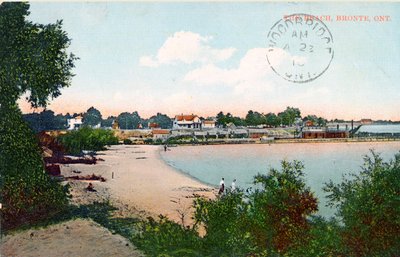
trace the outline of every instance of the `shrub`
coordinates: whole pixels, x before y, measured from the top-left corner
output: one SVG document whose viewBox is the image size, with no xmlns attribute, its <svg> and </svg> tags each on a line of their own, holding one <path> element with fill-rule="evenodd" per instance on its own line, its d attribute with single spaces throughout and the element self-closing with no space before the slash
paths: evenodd
<svg viewBox="0 0 400 257">
<path fill-rule="evenodd" d="M 340 184 L 335 184 L 331 181 L 326 185 L 325 190 L 330 193 L 328 197 L 330 201 L 331 206 L 337 206 L 338 210 L 337 216 L 341 219 L 344 225 L 342 236 L 343 244 L 348 248 L 350 256 L 397 256 L 400 252 L 400 154 L 396 154 L 394 159 L 389 162 L 384 162 L 378 154 L 372 152 L 372 157 L 366 156 L 364 165 L 362 170 L 359 174 L 351 173 L 352 179 L 346 179 Z"/>
<path fill-rule="evenodd" d="M 83 127 L 81 129 L 69 132 L 67 134 L 60 136 L 59 140 L 65 148 L 68 153 L 75 155 L 79 155 L 83 152 L 81 150 L 96 151 L 104 150 L 106 145 L 118 144 L 118 139 L 114 136 L 113 131 L 101 129 L 95 129 L 88 127 Z"/>
<path fill-rule="evenodd" d="M 201 198 L 196 199 L 195 204 L 195 220 L 204 226 L 206 234 L 202 240 L 203 244 L 202 248 L 203 252 L 206 256 L 245 256 L 250 253 L 254 252 L 255 248 L 256 248 L 253 242 L 253 238 L 245 222 L 247 209 L 248 205 L 243 202 L 242 196 L 242 192 L 237 192 L 233 193 L 230 193 L 214 200 L 210 200 Z"/>
<path fill-rule="evenodd" d="M 150 217 L 147 222 L 143 222 L 142 227 L 142 232 L 139 234 L 133 237 L 133 242 L 149 256 L 202 256 L 200 251 L 201 243 L 200 238 L 195 230 L 183 227 L 180 225 L 170 220 L 164 216 L 160 215 L 160 219 L 158 222 Z"/>
<path fill-rule="evenodd" d="M 22 119 L 22 115 L 16 106 L 9 108 L 5 107 L 0 108 L 0 163 L 1 185 L 1 201 L 3 205 L 1 222 L 4 229 L 8 229 L 13 228 L 25 223 L 33 223 L 45 217 L 56 213 L 64 209 L 68 203 L 67 192 L 67 188 L 52 180 L 44 171 L 43 162 L 37 140 L 28 126 Z"/>
<path fill-rule="evenodd" d="M 133 143 L 131 139 L 124 139 L 123 142 L 123 144 L 127 145 L 131 145 Z"/>
<path fill-rule="evenodd" d="M 282 172 L 272 168 L 268 175 L 257 175 L 254 180 L 254 183 L 260 185 L 262 189 L 258 189 L 250 196 L 252 204 L 248 217 L 248 222 L 257 244 L 261 248 L 273 252 L 285 253 L 292 248 L 300 247 L 307 242 L 310 225 L 306 217 L 318 211 L 317 200 L 306 185 L 304 180 L 303 165 L 300 161 L 288 162 L 282 160 Z"/>
</svg>

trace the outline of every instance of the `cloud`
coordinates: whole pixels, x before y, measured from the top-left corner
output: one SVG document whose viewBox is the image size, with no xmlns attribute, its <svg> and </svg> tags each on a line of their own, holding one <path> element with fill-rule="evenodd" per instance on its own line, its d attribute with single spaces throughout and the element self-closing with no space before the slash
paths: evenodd
<svg viewBox="0 0 400 257">
<path fill-rule="evenodd" d="M 240 61 L 237 68 L 227 69 L 220 68 L 213 64 L 208 64 L 193 70 L 187 73 L 182 81 L 195 83 L 201 85 L 224 85 L 233 86 L 236 92 L 240 93 L 244 91 L 248 88 L 271 88 L 271 84 L 268 79 L 268 75 L 272 72 L 266 59 L 266 48 L 255 48 L 249 50 Z"/>
<path fill-rule="evenodd" d="M 209 44 L 213 37 L 207 36 L 202 36 L 199 34 L 188 31 L 179 31 L 181 32 L 176 32 L 166 40 L 162 46 L 158 51 L 156 56 L 142 56 L 139 61 L 141 66 L 152 67 L 157 67 L 163 64 L 174 64 L 178 63 L 191 64 L 196 62 L 205 63 L 213 63 L 227 60 L 235 53 L 236 49 L 232 47 L 220 49 L 212 48 Z"/>
</svg>

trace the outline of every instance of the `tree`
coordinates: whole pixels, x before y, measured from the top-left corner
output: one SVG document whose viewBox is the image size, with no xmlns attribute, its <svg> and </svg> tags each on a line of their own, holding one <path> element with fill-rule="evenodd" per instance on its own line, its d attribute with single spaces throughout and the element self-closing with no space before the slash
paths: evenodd
<svg viewBox="0 0 400 257">
<path fill-rule="evenodd" d="M 27 99 L 33 107 L 45 107 L 50 99 L 59 96 L 61 89 L 70 85 L 70 81 L 73 75 L 71 70 L 74 66 L 75 57 L 67 52 L 70 40 L 62 29 L 62 22 L 58 21 L 54 24 L 45 25 L 33 23 L 27 20 L 29 4 L 24 2 L 5 2 L 0 5 L 0 119 L 0 148 L 1 202 L 4 204 L 1 221 L 4 228 L 9 228 L 23 223 L 42 218 L 61 210 L 67 204 L 67 193 L 65 188 L 51 179 L 44 173 L 43 164 L 39 149 L 32 132 L 22 119 L 22 115 L 16 102 L 25 93 L 29 93 Z"/>
<path fill-rule="evenodd" d="M 331 181 L 325 185 L 324 190 L 329 193 L 328 198 L 331 206 L 336 206 L 338 211 L 337 214 L 344 225 L 342 236 L 343 244 L 348 247 L 351 256 L 397 256 L 400 251 L 400 154 L 396 154 L 394 159 L 388 162 L 384 162 L 382 158 L 377 154 L 372 151 L 372 156 L 366 156 L 362 171 L 359 174 L 351 173 L 352 179 L 345 179 L 341 184 L 335 184 Z"/>
<path fill-rule="evenodd" d="M 266 116 L 265 114 L 266 124 L 270 126 L 276 127 L 280 126 L 280 125 L 282 122 L 281 118 L 276 115 L 277 114 L 272 113 L 268 113 Z"/>
<path fill-rule="evenodd" d="M 40 132 L 46 130 L 57 130 L 66 129 L 67 120 L 67 116 L 63 116 L 62 114 L 54 115 L 54 112 L 50 110 L 43 110 L 43 111 L 39 113 L 35 113 L 25 114 L 23 115 L 23 119 L 27 122 L 30 128 L 35 132 Z"/>
<path fill-rule="evenodd" d="M 118 118 L 114 116 L 110 116 L 108 117 L 106 118 L 108 119 L 103 119 L 101 123 L 101 127 L 112 127 L 113 122 Z"/>
<path fill-rule="evenodd" d="M 203 239 L 203 256 L 247 256 L 255 247 L 252 237 L 248 230 L 246 220 L 246 213 L 248 206 L 243 200 L 243 193 L 239 190 L 236 192 L 230 192 L 223 196 L 223 197 L 212 200 L 201 198 L 197 198 L 194 205 L 196 209 L 194 218 L 196 222 L 203 225 L 206 231 L 206 234 Z"/>
<path fill-rule="evenodd" d="M 217 119 L 217 124 L 221 126 L 225 126 L 226 124 L 226 119 L 224 114 L 222 111 L 218 113 L 216 117 Z"/>
<path fill-rule="evenodd" d="M 149 118 L 148 122 L 153 123 L 157 123 L 160 127 L 164 129 L 168 129 L 172 128 L 172 119 L 166 115 L 165 114 L 157 113 L 158 114 Z"/>
<path fill-rule="evenodd" d="M 283 125 L 292 126 L 297 118 L 301 118 L 301 113 L 299 109 L 298 108 L 288 107 L 287 107 L 285 111 L 278 114 L 278 116 L 282 118 L 282 123 Z"/>
<path fill-rule="evenodd" d="M 46 106 L 49 97 L 54 98 L 60 95 L 60 89 L 70 85 L 70 80 L 73 75 L 71 71 L 74 65 L 75 56 L 72 54 L 68 55 L 66 50 L 70 44 L 70 40 L 62 29 L 62 22 L 58 21 L 54 24 L 36 24 L 26 20 L 28 14 L 29 4 L 23 3 L 3 2 L 0 7 L 0 31 L 2 31 L 0 38 L 0 81 L 0 102 L 2 106 L 13 106 L 23 93 L 29 92 L 28 100 L 33 107 Z"/>
<path fill-rule="evenodd" d="M 117 118 L 118 123 L 121 129 L 137 129 L 142 120 L 138 113 L 136 111 L 132 113 L 125 112 L 121 113 Z"/>
<path fill-rule="evenodd" d="M 101 115 L 100 111 L 93 107 L 90 107 L 83 115 L 83 124 L 89 126 L 93 127 L 101 123 L 102 119 L 102 115 Z"/>
<path fill-rule="evenodd" d="M 310 227 L 306 217 L 318 211 L 317 200 L 305 183 L 303 171 L 304 167 L 302 163 L 297 161 L 291 162 L 282 161 L 282 172 L 272 168 L 267 176 L 260 174 L 255 177 L 254 183 L 260 185 L 260 189 L 257 189 L 251 196 L 252 205 L 248 221 L 251 230 L 255 237 L 256 242 L 258 246 L 266 250 L 271 249 L 276 252 L 284 253 L 293 248 L 299 247 L 307 242 L 308 234 Z"/>
</svg>

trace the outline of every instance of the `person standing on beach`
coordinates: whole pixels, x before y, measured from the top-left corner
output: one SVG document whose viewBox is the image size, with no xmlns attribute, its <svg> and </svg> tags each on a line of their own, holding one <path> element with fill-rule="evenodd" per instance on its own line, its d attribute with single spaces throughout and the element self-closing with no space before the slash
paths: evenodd
<svg viewBox="0 0 400 257">
<path fill-rule="evenodd" d="M 165 143 L 164 148 L 165 153 L 167 150 L 167 145 Z"/>
<path fill-rule="evenodd" d="M 234 179 L 231 185 L 231 192 L 234 192 L 236 189 L 236 179 Z"/>
<path fill-rule="evenodd" d="M 224 178 L 222 178 L 222 180 L 220 182 L 220 186 L 218 194 L 220 195 L 224 193 L 225 186 L 224 185 Z"/>
</svg>

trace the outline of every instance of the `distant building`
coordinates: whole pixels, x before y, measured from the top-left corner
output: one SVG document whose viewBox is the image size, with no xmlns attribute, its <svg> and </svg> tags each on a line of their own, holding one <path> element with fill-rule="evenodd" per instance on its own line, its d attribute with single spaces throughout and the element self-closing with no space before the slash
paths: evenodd
<svg viewBox="0 0 400 257">
<path fill-rule="evenodd" d="M 248 129 L 248 137 L 251 138 L 255 139 L 257 138 L 268 137 L 269 135 L 269 131 L 266 129 Z"/>
<path fill-rule="evenodd" d="M 112 123 L 112 129 L 118 130 L 119 128 L 120 130 L 119 124 L 116 118 Z"/>
<path fill-rule="evenodd" d="M 163 141 L 167 140 L 170 135 L 170 130 L 166 129 L 154 129 L 152 130 L 153 140 L 156 140 L 161 139 Z"/>
<path fill-rule="evenodd" d="M 72 130 L 80 128 L 83 124 L 83 120 L 82 122 L 83 117 L 80 115 L 77 116 L 73 118 L 67 119 L 68 130 Z"/>
<path fill-rule="evenodd" d="M 176 115 L 173 124 L 173 129 L 201 129 L 201 125 L 202 125 L 200 118 L 196 115 L 185 115 L 181 114 L 183 115 Z"/>
<path fill-rule="evenodd" d="M 368 125 L 373 123 L 374 122 L 370 119 L 361 119 L 360 123 L 363 125 Z"/>
<path fill-rule="evenodd" d="M 349 136 L 349 131 L 347 130 L 332 129 L 320 128 L 315 128 L 311 129 L 303 129 L 301 136 L 304 139 L 310 139 L 329 138 L 348 138 Z"/>
<path fill-rule="evenodd" d="M 312 120 L 308 120 L 305 122 L 305 126 L 307 127 L 311 127 L 314 126 L 314 122 Z"/>
<path fill-rule="evenodd" d="M 202 123 L 202 128 L 205 129 L 211 129 L 216 127 L 216 122 L 211 120 L 203 120 Z"/>
<path fill-rule="evenodd" d="M 148 128 L 151 129 L 160 128 L 160 125 L 158 123 L 150 122 L 148 124 Z"/>
</svg>

